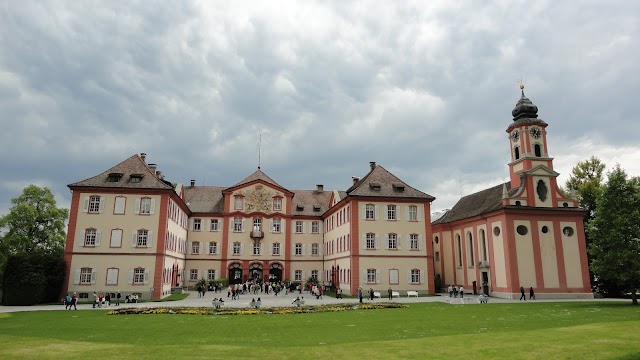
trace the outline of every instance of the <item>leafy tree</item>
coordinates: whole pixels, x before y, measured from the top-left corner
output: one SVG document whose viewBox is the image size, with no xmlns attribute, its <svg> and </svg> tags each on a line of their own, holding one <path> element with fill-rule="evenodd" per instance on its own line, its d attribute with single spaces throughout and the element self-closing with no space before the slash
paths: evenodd
<svg viewBox="0 0 640 360">
<path fill-rule="evenodd" d="M 69 215 L 68 209 L 58 208 L 52 192 L 47 188 L 41 188 L 35 185 L 30 185 L 25 188 L 20 196 L 11 200 L 13 205 L 8 214 L 0 218 L 0 270 L 4 269 L 8 256 L 16 254 L 38 253 L 51 254 L 62 254 L 65 242 L 65 222 Z"/>
<path fill-rule="evenodd" d="M 608 175 L 608 181 L 596 198 L 597 211 L 594 218 L 589 225 L 589 229 L 591 236 L 591 242 L 588 249 L 591 256 L 591 267 L 593 272 L 599 276 L 612 280 L 625 292 L 631 292 L 632 304 L 637 305 L 636 289 L 640 283 L 640 231 L 640 179 L 636 178 L 628 179 L 626 172 L 617 165 Z"/>
<path fill-rule="evenodd" d="M 601 160 L 594 156 L 589 159 L 580 162 L 573 167 L 571 175 L 565 186 L 567 188 L 576 191 L 580 205 L 589 211 L 584 221 L 590 221 L 595 214 L 596 208 L 596 198 L 602 187 L 603 175 L 605 169 L 605 165 Z"/>
</svg>

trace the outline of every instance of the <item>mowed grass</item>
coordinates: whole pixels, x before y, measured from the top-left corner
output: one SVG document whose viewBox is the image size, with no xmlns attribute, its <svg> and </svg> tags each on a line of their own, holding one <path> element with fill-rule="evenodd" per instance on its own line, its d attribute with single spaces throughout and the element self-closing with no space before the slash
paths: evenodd
<svg viewBox="0 0 640 360">
<path fill-rule="evenodd" d="M 105 315 L 105 311 L 47 311 L 0 314 L 0 359 L 76 359 L 99 358 L 174 359 L 188 358 L 313 359 L 324 357 L 335 359 L 451 359 L 640 359 L 640 308 L 623 303 L 600 302 L 550 303 L 528 303 L 475 305 L 451 305 L 439 303 L 418 303 L 402 309 L 363 310 L 329 313 L 274 315 L 201 316 L 197 315 Z"/>
</svg>

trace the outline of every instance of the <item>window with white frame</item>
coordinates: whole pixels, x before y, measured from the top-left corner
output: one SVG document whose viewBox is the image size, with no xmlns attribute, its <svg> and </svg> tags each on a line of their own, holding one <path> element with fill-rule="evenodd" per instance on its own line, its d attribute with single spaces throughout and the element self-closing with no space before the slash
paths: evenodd
<svg viewBox="0 0 640 360">
<path fill-rule="evenodd" d="M 295 226 L 295 232 L 298 233 L 303 233 L 303 222 L 301 221 L 296 221 Z"/>
<path fill-rule="evenodd" d="M 273 219 L 273 227 L 272 231 L 275 233 L 280 233 L 281 231 L 281 219 Z"/>
<path fill-rule="evenodd" d="M 274 198 L 273 201 L 273 210 L 276 211 L 280 211 L 282 208 L 282 199 L 280 198 Z"/>
<path fill-rule="evenodd" d="M 302 244 L 300 243 L 296 243 L 295 246 L 295 255 L 302 255 Z"/>
<path fill-rule="evenodd" d="M 416 269 L 412 269 L 411 272 L 411 283 L 420 283 L 420 270 Z"/>
<path fill-rule="evenodd" d="M 193 222 L 193 231 L 200 231 L 201 229 L 201 219 L 194 219 Z"/>
<path fill-rule="evenodd" d="M 110 246 L 111 247 L 121 247 L 122 242 L 123 230 L 121 229 L 113 229 L 111 233 Z"/>
<path fill-rule="evenodd" d="M 313 221 L 312 224 L 312 233 L 316 234 L 319 233 L 319 222 L 317 221 Z"/>
<path fill-rule="evenodd" d="M 209 269 L 207 273 L 207 280 L 214 280 L 216 277 L 216 271 L 212 269 Z"/>
<path fill-rule="evenodd" d="M 272 254 L 275 255 L 280 255 L 280 243 L 273 243 L 272 248 Z"/>
<path fill-rule="evenodd" d="M 375 234 L 371 233 L 367 233 L 366 236 L 366 249 L 370 250 L 375 249 Z"/>
<path fill-rule="evenodd" d="M 242 232 L 242 218 L 238 217 L 234 217 L 234 232 Z"/>
<path fill-rule="evenodd" d="M 217 254 L 218 252 L 218 246 L 217 242 L 209 242 L 209 254 Z"/>
<path fill-rule="evenodd" d="M 295 270 L 294 277 L 295 281 L 302 281 L 302 271 L 300 270 Z"/>
<path fill-rule="evenodd" d="M 236 196 L 235 199 L 235 204 L 234 208 L 237 210 L 243 209 L 243 197 L 239 196 Z"/>
<path fill-rule="evenodd" d="M 318 243 L 314 243 L 312 244 L 311 255 L 314 256 L 318 256 L 319 254 L 319 245 Z"/>
<path fill-rule="evenodd" d="M 199 254 L 200 250 L 200 242 L 192 242 L 192 254 Z"/>
<path fill-rule="evenodd" d="M 391 234 L 388 234 L 388 248 L 391 249 L 397 249 L 397 234 L 393 233 L 389 233 Z"/>
<path fill-rule="evenodd" d="M 241 243 L 239 242 L 234 242 L 233 245 L 233 254 L 236 255 L 240 255 L 241 251 Z"/>
<path fill-rule="evenodd" d="M 80 284 L 91 284 L 92 270 L 94 269 L 90 268 L 83 268 L 81 269 L 80 278 Z"/>
<path fill-rule="evenodd" d="M 399 284 L 399 270 L 397 269 L 390 269 L 389 272 L 389 283 L 393 285 L 395 285 Z"/>
<path fill-rule="evenodd" d="M 122 196 L 116 196 L 115 199 L 114 210 L 114 214 L 125 214 L 126 197 Z"/>
<path fill-rule="evenodd" d="M 412 205 L 410 206 L 409 207 L 409 220 L 412 221 L 417 221 L 417 206 L 413 205 Z"/>
<path fill-rule="evenodd" d="M 312 278 L 317 281 L 318 279 L 318 270 L 312 270 L 311 275 Z"/>
<path fill-rule="evenodd" d="M 143 197 L 140 202 L 140 209 L 139 213 L 142 214 L 149 215 L 151 212 L 151 198 L 147 197 Z"/>
<path fill-rule="evenodd" d="M 375 218 L 375 208 L 373 204 L 368 204 L 365 206 L 366 220 L 374 220 Z"/>
<path fill-rule="evenodd" d="M 117 285 L 118 283 L 119 268 L 108 268 L 107 271 L 106 285 Z"/>
<path fill-rule="evenodd" d="M 419 245 L 418 240 L 419 242 L 418 234 L 410 234 L 410 249 L 413 250 L 417 250 L 419 249 Z"/>
<path fill-rule="evenodd" d="M 440 253 L 441 252 L 437 251 L 435 253 L 435 261 L 440 261 Z"/>
<path fill-rule="evenodd" d="M 191 269 L 190 272 L 190 280 L 193 281 L 197 281 L 198 279 L 198 270 L 196 269 Z"/>
<path fill-rule="evenodd" d="M 148 230 L 140 229 L 142 230 L 138 230 L 137 237 L 137 241 L 136 246 L 139 247 L 147 247 L 148 239 Z"/>
<path fill-rule="evenodd" d="M 261 245 L 260 247 L 260 242 L 254 242 L 253 245 L 253 255 L 260 255 Z"/>
<path fill-rule="evenodd" d="M 376 270 L 374 269 L 367 269 L 367 283 L 372 284 L 372 283 L 376 283 Z"/>
<path fill-rule="evenodd" d="M 134 269 L 134 275 L 133 284 L 144 284 L 144 279 L 145 269 L 143 268 L 138 268 Z"/>
<path fill-rule="evenodd" d="M 262 219 L 260 218 L 254 218 L 253 223 L 253 231 L 258 232 L 262 231 Z"/>
<path fill-rule="evenodd" d="M 396 220 L 396 206 L 394 205 L 387 205 L 387 220 Z"/>
<path fill-rule="evenodd" d="M 210 225 L 210 231 L 219 231 L 219 220 L 217 219 L 212 219 Z"/>
<path fill-rule="evenodd" d="M 91 213 L 99 213 L 100 207 L 100 196 L 91 196 L 89 200 L 88 212 Z"/>
<path fill-rule="evenodd" d="M 96 238 L 97 230 L 92 228 L 90 228 L 85 230 L 85 237 L 84 246 L 95 246 L 96 244 Z"/>
</svg>

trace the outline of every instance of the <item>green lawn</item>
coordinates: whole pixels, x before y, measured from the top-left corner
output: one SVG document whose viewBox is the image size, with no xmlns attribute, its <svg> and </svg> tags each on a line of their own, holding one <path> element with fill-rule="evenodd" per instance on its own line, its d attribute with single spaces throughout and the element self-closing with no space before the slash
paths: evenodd
<svg viewBox="0 0 640 360">
<path fill-rule="evenodd" d="M 600 302 L 548 303 L 528 303 L 475 305 L 450 305 L 439 303 L 418 303 L 402 309 L 362 310 L 333 313 L 278 315 L 203 316 L 197 315 L 105 315 L 105 311 L 48 311 L 0 314 L 0 359 L 45 359 L 130 358 L 138 359 L 221 358 L 311 359 L 322 357 L 333 359 L 436 359 L 640 359 L 640 308 L 623 303 Z"/>
</svg>

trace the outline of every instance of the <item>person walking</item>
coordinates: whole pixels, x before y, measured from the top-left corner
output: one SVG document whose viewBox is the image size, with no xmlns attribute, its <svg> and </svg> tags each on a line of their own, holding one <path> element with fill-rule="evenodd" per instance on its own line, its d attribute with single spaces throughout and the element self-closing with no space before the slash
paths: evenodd
<svg viewBox="0 0 640 360">
<path fill-rule="evenodd" d="M 374 292 L 372 288 L 370 288 L 369 291 L 369 300 L 373 301 L 374 299 L 374 294 L 373 294 Z"/>
<path fill-rule="evenodd" d="M 358 289 L 358 294 L 359 302 L 362 303 L 363 295 L 362 289 L 360 286 Z"/>
<path fill-rule="evenodd" d="M 116 306 L 119 306 L 120 304 L 121 294 L 119 290 L 118 289 L 116 296 Z"/>
<path fill-rule="evenodd" d="M 529 297 L 530 301 L 531 299 L 535 300 L 535 295 L 533 287 L 530 287 L 529 292 Z"/>
<path fill-rule="evenodd" d="M 68 308 L 70 311 L 71 307 L 71 301 L 72 301 L 71 297 L 67 292 L 67 294 L 64 300 L 65 310 Z"/>
<path fill-rule="evenodd" d="M 71 298 L 71 302 L 74 308 L 74 310 L 77 310 L 76 303 L 77 305 L 77 294 L 78 293 L 74 292 Z M 69 310 L 71 310 L 71 306 L 70 305 Z"/>
<path fill-rule="evenodd" d="M 388 289 L 388 296 L 389 300 L 392 300 L 393 299 L 392 294 L 393 296 L 392 289 L 390 286 Z"/>
<path fill-rule="evenodd" d="M 111 297 L 111 295 L 110 291 L 107 291 L 105 295 L 105 302 L 107 307 L 111 306 L 110 305 Z"/>
<path fill-rule="evenodd" d="M 449 297 L 452 298 L 453 298 L 453 286 L 451 285 L 449 285 L 448 288 Z"/>
<path fill-rule="evenodd" d="M 520 289 L 521 294 L 520 301 L 522 301 L 524 299 L 525 302 L 526 300 L 525 290 L 523 286 L 521 286 Z"/>
<path fill-rule="evenodd" d="M 94 290 L 93 295 L 93 308 L 95 308 L 98 301 L 98 296 L 96 292 Z"/>
<path fill-rule="evenodd" d="M 460 286 L 460 291 L 459 289 L 460 293 L 460 297 L 463 298 L 464 296 L 464 290 L 463 286 Z"/>
</svg>

